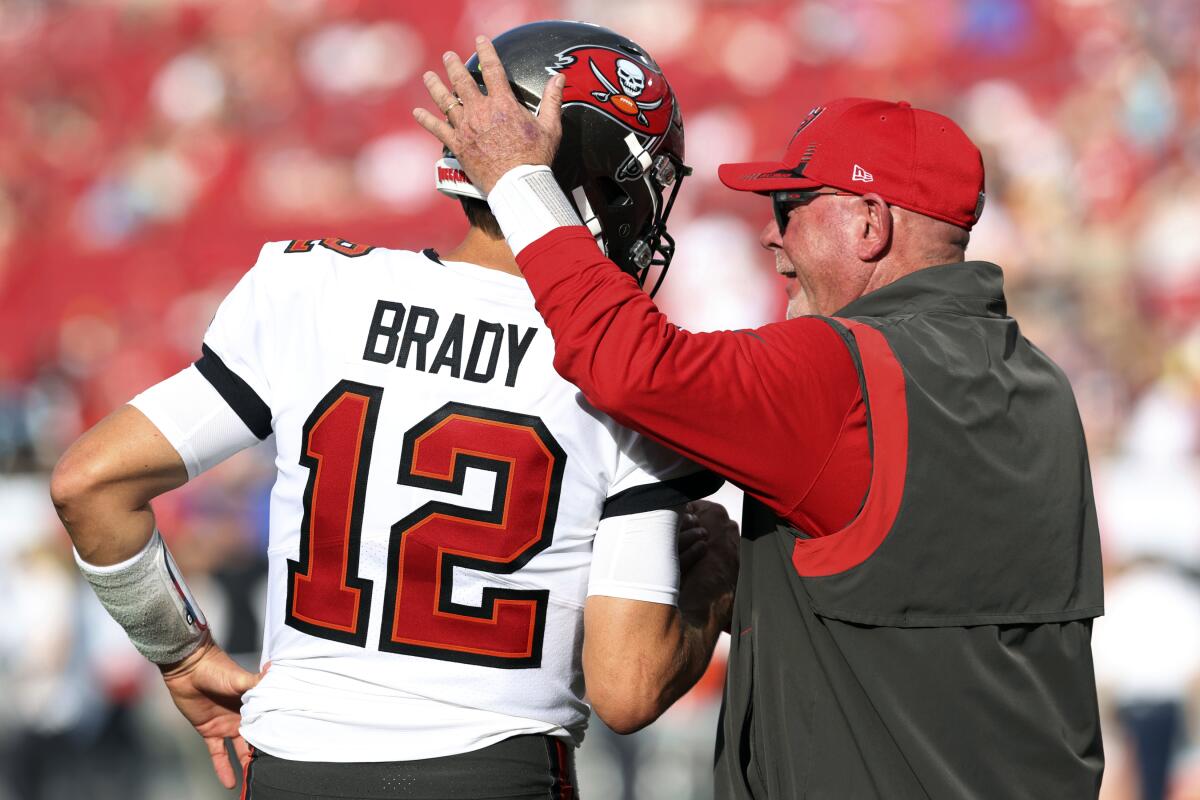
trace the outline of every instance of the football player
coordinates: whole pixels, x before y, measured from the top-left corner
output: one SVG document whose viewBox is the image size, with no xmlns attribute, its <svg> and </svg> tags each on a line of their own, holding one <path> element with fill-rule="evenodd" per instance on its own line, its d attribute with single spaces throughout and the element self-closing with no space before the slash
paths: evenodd
<svg viewBox="0 0 1200 800">
<path fill-rule="evenodd" d="M 460 199 L 471 226 L 450 253 L 399 251 L 331 239 L 271 243 L 219 307 L 195 364 L 144 392 L 85 434 L 63 457 L 51 481 L 54 501 L 75 545 L 80 570 L 141 652 L 160 666 L 175 703 L 205 739 L 222 783 L 236 784 L 223 739 L 232 737 L 253 800 L 308 797 L 416 798 L 567 797 L 574 791 L 573 751 L 583 737 L 590 706 L 619 733 L 636 730 L 652 721 L 699 678 L 728 619 L 736 565 L 735 534 L 719 507 L 706 506 L 709 552 L 693 532 L 695 565 L 680 582 L 676 531 L 699 526 L 684 506 L 716 489 L 720 480 L 601 415 L 552 369 L 553 343 L 486 201 L 447 154 L 437 165 L 437 188 Z M 681 115 L 660 69 L 639 45 L 606 29 L 581 23 L 545 22 L 519 27 L 494 40 L 519 96 L 534 110 L 552 78 L 564 73 L 569 87 L 557 179 L 609 254 L 638 280 L 669 264 L 673 247 L 664 225 L 684 168 Z M 271 497 L 268 600 L 262 674 L 243 672 L 217 647 L 155 524 L 149 502 L 235 453 L 273 436 L 278 474 Z"/>
</svg>

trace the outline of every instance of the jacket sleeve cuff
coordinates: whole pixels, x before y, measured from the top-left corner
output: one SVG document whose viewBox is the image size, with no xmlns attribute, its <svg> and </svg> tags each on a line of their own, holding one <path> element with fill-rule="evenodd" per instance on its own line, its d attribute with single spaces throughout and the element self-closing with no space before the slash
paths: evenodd
<svg viewBox="0 0 1200 800">
<path fill-rule="evenodd" d="M 581 225 L 580 219 L 555 180 L 549 166 L 521 165 L 506 172 L 488 194 L 488 202 L 514 256 L 531 244 L 557 228 Z"/>
<path fill-rule="evenodd" d="M 590 231 L 582 225 L 555 228 L 524 248 L 517 259 L 518 265 L 536 298 L 542 298 L 546 291 L 569 276 L 578 274 L 578 269 L 567 268 L 572 264 L 589 263 L 604 257 Z"/>
</svg>

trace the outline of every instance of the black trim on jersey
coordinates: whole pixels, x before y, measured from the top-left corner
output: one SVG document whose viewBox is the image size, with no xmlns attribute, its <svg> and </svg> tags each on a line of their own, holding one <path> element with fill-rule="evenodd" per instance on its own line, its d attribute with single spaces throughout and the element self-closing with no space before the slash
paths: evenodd
<svg viewBox="0 0 1200 800">
<path fill-rule="evenodd" d="M 299 559 L 287 559 L 287 592 L 285 608 L 285 625 L 317 637 L 365 648 L 370 618 L 373 581 L 359 577 L 359 564 L 363 512 L 374 439 L 383 388 L 343 379 L 331 389 L 313 409 L 303 427 L 299 463 L 310 471 L 303 495 L 303 516 L 300 529 Z M 296 574 L 309 575 L 312 567 L 309 556 L 311 535 L 313 495 L 317 480 L 319 461 L 307 453 L 312 430 L 328 410 L 348 393 L 366 398 L 367 410 L 359 442 L 359 455 L 353 491 L 349 530 L 347 534 L 345 578 L 344 585 L 360 592 L 358 614 L 354 631 L 344 631 L 313 623 L 293 615 Z"/>
<path fill-rule="evenodd" d="M 483 587 L 481 606 L 460 605 L 452 601 L 454 567 L 462 567 L 497 574 L 510 574 L 519 570 L 552 543 L 567 455 L 541 419 L 534 416 L 457 402 L 449 402 L 406 432 L 397 483 L 442 492 L 462 494 L 469 466 L 496 474 L 491 509 L 475 509 L 438 501 L 427 502 L 392 526 L 389 547 L 387 582 L 378 648 L 383 651 L 483 666 L 514 669 L 540 667 L 549 591 Z M 413 527 L 435 514 L 498 525 L 503 522 L 511 488 L 511 463 L 479 455 L 456 454 L 451 480 L 412 474 L 415 445 L 428 432 L 452 415 L 500 422 L 525 428 L 536 434 L 553 459 L 540 538 L 512 560 L 504 563 L 454 554 L 443 554 L 441 561 L 440 590 L 435 611 L 479 619 L 493 619 L 496 600 L 535 600 L 533 641 L 530 656 L 521 658 L 490 655 L 393 641 L 392 634 L 399 593 L 400 550 L 403 537 Z"/>
<path fill-rule="evenodd" d="M 665 481 L 634 486 L 608 498 L 604 504 L 600 519 L 644 512 L 674 508 L 690 501 L 703 498 L 717 491 L 724 484 L 724 479 L 709 470 L 701 470 L 695 473 Z"/>
<path fill-rule="evenodd" d="M 223 361 L 207 344 L 202 344 L 202 357 L 193 364 L 216 390 L 258 440 L 265 440 L 272 432 L 271 421 L 272 417 L 270 408 L 257 394 L 250 385 L 228 367 Z"/>
<path fill-rule="evenodd" d="M 421 250 L 422 254 L 439 265 L 443 265 L 443 263 L 440 259 L 439 254 L 432 248 L 428 248 Z"/>
</svg>

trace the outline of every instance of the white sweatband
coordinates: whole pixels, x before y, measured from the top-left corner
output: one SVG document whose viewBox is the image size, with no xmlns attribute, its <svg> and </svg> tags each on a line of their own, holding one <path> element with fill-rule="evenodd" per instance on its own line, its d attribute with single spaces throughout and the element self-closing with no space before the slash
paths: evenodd
<svg viewBox="0 0 1200 800">
<path fill-rule="evenodd" d="M 194 652 L 202 641 L 208 625 L 182 577 L 159 532 L 155 530 L 147 545 L 136 555 L 125 561 L 109 566 L 95 566 L 83 561 L 78 552 L 74 552 L 76 563 L 103 606 L 128 635 L 135 648 L 151 661 L 161 665 L 177 662 Z"/>
<path fill-rule="evenodd" d="M 667 509 L 603 518 L 599 523 L 593 545 L 593 553 L 587 595 L 600 595 L 672 605 L 677 605 L 680 575 L 677 546 L 678 511 Z"/>
<path fill-rule="evenodd" d="M 583 223 L 554 178 L 550 167 L 543 165 L 522 165 L 513 168 L 503 175 L 488 194 L 488 202 L 514 256 L 530 244 L 556 228 L 566 226 L 577 226 Z"/>
<path fill-rule="evenodd" d="M 189 480 L 243 449 L 258 443 L 258 439 L 215 388 L 193 365 L 149 388 L 128 402 L 142 412 L 158 429 L 179 454 L 186 467 Z"/>
</svg>

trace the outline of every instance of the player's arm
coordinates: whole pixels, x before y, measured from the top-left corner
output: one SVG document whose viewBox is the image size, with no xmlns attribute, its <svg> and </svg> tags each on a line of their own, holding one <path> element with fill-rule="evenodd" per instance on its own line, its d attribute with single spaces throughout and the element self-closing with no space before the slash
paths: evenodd
<svg viewBox="0 0 1200 800">
<path fill-rule="evenodd" d="M 77 564 L 107 610 L 126 631 L 137 650 L 159 666 L 174 702 L 206 741 L 218 777 L 227 788 L 235 785 L 234 769 L 225 752 L 224 739 L 232 738 L 239 758 L 248 758 L 248 749 L 238 733 L 240 697 L 260 679 L 237 665 L 213 642 L 205 620 L 156 527 L 150 500 L 187 482 L 190 472 L 181 449 L 212 464 L 258 440 L 243 428 L 239 437 L 237 416 L 211 396 L 212 409 L 192 420 L 186 410 L 196 408 L 205 387 L 194 366 L 141 394 L 135 401 L 149 408 L 164 398 L 190 394 L 188 405 L 176 408 L 173 422 L 156 424 L 134 405 L 123 406 L 86 433 L 68 449 L 56 467 L 51 480 L 51 498 L 75 547 Z M 173 444 L 159 426 L 173 430 L 188 423 L 193 437 Z"/>
<path fill-rule="evenodd" d="M 737 529 L 719 505 L 697 501 L 684 512 L 660 511 L 624 520 L 621 531 L 610 531 L 614 551 L 624 549 L 624 557 L 612 552 L 603 553 L 594 568 L 602 577 L 592 580 L 585 609 L 583 664 L 589 699 L 596 714 L 617 733 L 631 733 L 653 722 L 696 683 L 707 668 L 720 633 L 728 628 L 737 573 Z M 681 576 L 677 599 L 665 591 L 655 600 L 630 598 L 631 593 L 646 597 L 653 584 L 643 581 L 657 562 L 669 561 L 676 523 L 680 525 L 680 560 Z"/>
<path fill-rule="evenodd" d="M 235 784 L 234 769 L 225 752 L 224 738 L 232 738 L 239 757 L 248 759 L 248 748 L 238 733 L 240 696 L 256 684 L 259 677 L 240 668 L 212 641 L 205 619 L 156 526 L 150 501 L 269 434 L 269 411 L 262 420 L 265 404 L 248 381 L 263 386 L 251 344 L 239 348 L 235 342 L 254 318 L 252 282 L 248 275 L 224 301 L 206 337 L 203 359 L 146 391 L 91 429 L 69 448 L 56 467 L 51 482 L 51 498 L 75 546 L 77 564 L 104 607 L 126 631 L 135 647 L 160 668 L 175 703 L 206 741 L 219 779 L 229 788 Z M 209 344 L 226 352 L 224 361 Z M 235 364 L 241 376 L 225 363 Z"/>
<path fill-rule="evenodd" d="M 588 230 L 550 212 L 542 197 L 562 196 L 549 171 L 522 166 L 506 174 L 488 196 L 555 341 L 555 367 L 563 377 L 577 385 L 594 405 L 623 424 L 647 435 L 738 483 L 784 516 L 794 509 L 826 463 L 850 412 L 859 399 L 859 378 L 848 348 L 834 328 L 817 318 L 799 319 L 745 331 L 689 333 L 673 325 L 631 278 L 603 255 Z"/>
</svg>

